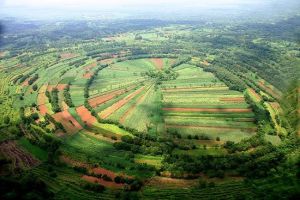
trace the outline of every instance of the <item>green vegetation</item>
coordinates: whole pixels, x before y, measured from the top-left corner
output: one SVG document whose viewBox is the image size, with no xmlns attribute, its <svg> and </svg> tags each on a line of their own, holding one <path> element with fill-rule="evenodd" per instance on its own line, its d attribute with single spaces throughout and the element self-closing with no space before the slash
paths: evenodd
<svg viewBox="0 0 300 200">
<path fill-rule="evenodd" d="M 46 22 L 42 24 L 30 22 L 21 25 L 12 21 L 8 22 L 19 31 L 4 34 L 0 49 L 0 143 L 1 199 L 139 199 L 292 199 L 299 195 L 299 88 L 299 44 L 294 37 L 297 33 L 295 27 L 299 26 L 299 16 L 274 23 L 258 23 L 254 21 L 250 24 L 233 22 L 229 24 L 222 21 L 215 23 L 181 22 L 125 21 L 107 26 L 106 22 L 62 22 L 53 24 Z"/>
</svg>

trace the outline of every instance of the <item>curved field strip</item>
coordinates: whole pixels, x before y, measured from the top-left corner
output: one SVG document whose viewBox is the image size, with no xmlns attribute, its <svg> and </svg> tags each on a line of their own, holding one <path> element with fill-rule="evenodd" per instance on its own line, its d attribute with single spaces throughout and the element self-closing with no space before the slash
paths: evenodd
<svg viewBox="0 0 300 200">
<path fill-rule="evenodd" d="M 83 106 L 79 106 L 81 107 L 77 107 L 76 110 L 76 111 L 81 118 L 83 122 L 87 124 L 89 126 L 93 125 L 96 121 L 97 123 L 97 119 L 92 115 L 91 114 L 89 110 L 85 107 Z"/>
<path fill-rule="evenodd" d="M 233 113 L 231 112 L 238 113 L 248 113 L 253 111 L 251 109 L 233 108 L 200 108 L 163 108 L 164 111 L 168 111 L 185 112 L 204 112 L 221 113 Z"/>
<path fill-rule="evenodd" d="M 281 98 L 282 94 L 278 91 L 271 85 L 267 85 L 265 81 L 264 80 L 260 80 L 258 83 L 258 86 L 265 90 L 268 93 L 274 97 L 274 98 L 279 99 Z"/>
<path fill-rule="evenodd" d="M 53 115 L 52 116 L 56 121 L 62 123 L 68 134 L 69 133 L 75 133 L 84 128 L 82 128 L 82 127 L 70 113 L 66 110 L 61 112 L 60 112 Z"/>
<path fill-rule="evenodd" d="M 60 55 L 61 59 L 69 59 L 74 58 L 80 55 L 76 54 L 77 53 L 61 53 Z"/>
<path fill-rule="evenodd" d="M 104 119 L 106 119 L 108 117 L 117 110 L 121 108 L 123 106 L 133 98 L 145 89 L 145 86 L 142 87 L 130 94 L 128 96 L 114 104 L 108 108 L 101 112 L 99 116 Z"/>
<path fill-rule="evenodd" d="M 88 131 L 84 131 L 84 134 L 90 135 L 90 136 L 98 139 L 104 141 L 111 143 L 119 142 L 121 141 L 120 138 L 118 138 L 115 140 L 114 140 L 109 137 L 106 136 L 108 135 L 104 136 L 102 135 L 104 134 L 95 134 L 94 132 Z"/>
<path fill-rule="evenodd" d="M 254 89 L 250 88 L 249 87 L 246 91 L 252 98 L 255 102 L 260 102 L 262 99 L 262 97 L 257 93 L 256 92 Z"/>
<path fill-rule="evenodd" d="M 222 130 L 226 131 L 227 130 L 238 130 L 250 132 L 254 132 L 258 129 L 255 127 L 250 128 L 246 127 L 240 127 L 224 126 L 217 126 L 219 125 L 215 126 L 211 125 L 212 126 L 206 125 L 180 125 L 166 124 L 166 128 L 196 128 L 198 129 L 203 128 L 207 129 Z"/>
<path fill-rule="evenodd" d="M 85 175 L 83 175 L 82 178 L 84 180 L 91 183 L 97 183 L 106 187 L 111 188 L 115 188 L 119 189 L 123 188 L 125 184 L 117 183 L 116 183 L 112 181 L 106 181 L 102 179 L 96 177 Z"/>
<path fill-rule="evenodd" d="M 48 85 L 47 87 L 47 91 L 51 92 L 53 89 L 58 89 L 56 90 L 61 91 L 65 89 L 68 85 L 69 84 L 58 84 L 54 85 Z"/>
<path fill-rule="evenodd" d="M 143 94 L 143 95 L 139 97 L 135 104 L 133 104 L 130 108 L 126 110 L 122 117 L 121 117 L 119 121 L 120 123 L 124 123 L 126 119 L 135 109 L 137 105 L 138 105 L 145 100 L 146 96 L 148 95 L 151 88 L 151 85 L 147 90 L 147 92 Z"/>
<path fill-rule="evenodd" d="M 245 102 L 245 98 L 243 97 L 223 97 L 219 99 L 220 101 L 229 102 Z"/>
<path fill-rule="evenodd" d="M 218 90 L 222 91 L 227 90 L 229 90 L 227 86 L 221 85 L 215 85 L 211 87 L 205 86 L 200 86 L 184 87 L 168 88 L 163 88 L 162 91 L 165 92 L 174 92 L 191 91 L 202 91 L 215 90 L 213 91 Z"/>
<path fill-rule="evenodd" d="M 164 62 L 162 58 L 152 58 L 149 60 L 153 63 L 157 70 L 162 70 L 164 66 Z"/>
<path fill-rule="evenodd" d="M 92 106 L 90 107 L 96 107 L 114 98 L 115 97 L 124 93 L 127 92 L 127 89 L 120 89 L 118 90 L 101 95 L 88 100 L 90 105 Z M 129 88 L 128 89 L 129 90 L 135 87 L 134 85 Z"/>
</svg>

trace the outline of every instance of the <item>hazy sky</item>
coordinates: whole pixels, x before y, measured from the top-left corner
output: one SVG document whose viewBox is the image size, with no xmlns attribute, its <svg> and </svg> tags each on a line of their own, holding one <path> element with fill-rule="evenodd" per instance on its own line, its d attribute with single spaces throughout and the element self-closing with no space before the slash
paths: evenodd
<svg viewBox="0 0 300 200">
<path fill-rule="evenodd" d="M 13 7 L 17 6 L 37 8 L 38 7 L 52 7 L 65 6 L 86 7 L 99 6 L 103 7 L 122 6 L 147 6 L 152 5 L 150 6 L 164 5 L 168 4 L 172 6 L 176 5 L 185 6 L 183 5 L 191 6 L 196 5 L 209 6 L 232 5 L 243 4 L 253 2 L 257 3 L 262 1 L 260 0 L 0 0 L 3 2 L 3 6 L 8 7 Z M 267 1 L 269 0 L 264 0 Z"/>
<path fill-rule="evenodd" d="M 273 6 L 277 3 L 277 8 L 281 8 L 287 5 L 294 7 L 289 2 L 300 2 L 300 0 L 0 0 L 0 17 L 14 17 L 22 19 L 29 18 L 33 19 L 44 18 L 44 19 L 61 17 L 64 18 L 71 18 L 76 17 L 80 18 L 88 16 L 95 16 L 109 19 L 114 17 L 117 18 L 121 18 L 130 16 L 139 18 L 140 17 L 157 18 L 162 19 L 166 16 L 177 17 L 181 15 L 182 18 L 186 18 L 189 16 L 204 15 L 210 11 L 214 12 L 227 10 L 228 11 L 224 16 L 225 18 L 228 14 L 241 13 L 245 13 L 250 10 L 255 13 L 261 8 L 265 6 L 271 6 L 271 11 Z M 270 11 L 263 10 L 263 12 L 269 13 Z M 278 11 L 284 10 L 283 8 Z"/>
</svg>

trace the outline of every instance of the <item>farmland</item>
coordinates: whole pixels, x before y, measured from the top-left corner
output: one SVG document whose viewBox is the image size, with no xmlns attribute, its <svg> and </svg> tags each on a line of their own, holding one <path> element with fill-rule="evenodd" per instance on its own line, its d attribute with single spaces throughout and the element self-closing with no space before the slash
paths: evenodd
<svg viewBox="0 0 300 200">
<path fill-rule="evenodd" d="M 7 44 L 0 48 L 0 153 L 1 165 L 0 170 L 4 185 L 29 183 L 43 185 L 41 194 L 56 199 L 148 199 L 256 199 L 263 194 L 266 199 L 272 199 L 278 189 L 278 195 L 285 192 L 296 193 L 297 183 L 295 178 L 299 147 L 298 133 L 299 85 L 296 79 L 287 80 L 299 74 L 299 57 L 299 46 L 282 27 L 282 22 L 249 26 L 236 24 L 214 24 L 196 25 L 190 22 L 142 24 L 142 28 L 132 28 L 129 22 L 117 31 L 108 24 L 95 22 L 87 25 L 86 36 L 79 31 L 70 36 L 57 39 L 49 29 L 44 31 L 51 36 L 40 35 L 41 44 L 27 43 L 26 37 L 32 32 L 6 35 Z M 58 23 L 49 25 L 58 33 L 66 29 Z M 292 182 L 289 188 L 283 186 L 285 175 Z M 284 36 L 273 35 L 267 31 L 271 27 Z M 37 192 L 35 187 L 26 189 L 27 195 Z M 284 22 L 292 26 L 296 21 L 291 19 Z M 14 46 L 11 38 L 17 41 L 21 48 Z M 95 28 L 101 30 L 107 31 L 93 32 Z M 267 33 L 271 39 L 263 39 Z M 288 25 L 287 30 L 295 31 Z"/>
</svg>

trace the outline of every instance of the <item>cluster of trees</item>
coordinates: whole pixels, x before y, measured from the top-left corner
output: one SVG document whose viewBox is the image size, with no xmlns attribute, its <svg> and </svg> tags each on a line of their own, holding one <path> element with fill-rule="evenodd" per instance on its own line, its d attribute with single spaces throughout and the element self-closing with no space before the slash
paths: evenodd
<svg viewBox="0 0 300 200">
<path fill-rule="evenodd" d="M 64 88 L 63 92 L 64 98 L 65 103 L 70 107 L 74 107 L 74 104 L 73 104 L 71 96 L 69 92 L 70 90 L 70 86 L 69 84 Z"/>
<path fill-rule="evenodd" d="M 0 199 L 37 199 L 53 199 L 54 195 L 48 188 L 44 181 L 43 181 L 33 174 L 29 173 L 27 173 L 27 174 L 13 178 L 13 177 L 7 178 L 9 177 L 0 177 Z"/>
<path fill-rule="evenodd" d="M 28 84 L 31 85 L 39 78 L 38 74 L 35 74 L 32 78 L 28 80 Z"/>
<path fill-rule="evenodd" d="M 178 73 L 171 69 L 166 69 L 162 71 L 158 71 L 150 70 L 144 73 L 141 74 L 147 76 L 148 76 L 153 79 L 156 79 L 158 84 L 162 83 L 161 82 L 161 81 L 174 80 L 178 77 Z"/>
<path fill-rule="evenodd" d="M 177 61 L 173 64 L 172 63 L 171 68 L 174 68 L 185 63 L 189 62 L 191 59 L 191 57 L 185 57 L 187 58 L 182 58 Z"/>
<path fill-rule="evenodd" d="M 204 71 L 213 73 L 216 77 L 225 83 L 231 90 L 235 90 L 243 92 L 247 87 L 247 85 L 237 76 L 233 74 L 229 71 L 222 67 L 210 66 L 211 67 L 206 67 L 205 66 Z"/>
<path fill-rule="evenodd" d="M 84 58 L 73 61 L 69 63 L 69 66 L 73 66 L 77 67 L 81 66 L 85 64 L 87 59 L 90 59 L 86 57 Z"/>
<path fill-rule="evenodd" d="M 185 173 L 191 174 L 204 173 L 211 177 L 224 177 L 224 172 L 235 170 L 239 175 L 244 176 L 251 178 L 259 178 L 268 176 L 271 169 L 275 167 L 280 163 L 286 159 L 284 153 L 270 144 L 267 144 L 250 153 L 238 153 L 226 155 L 212 156 L 211 155 L 199 156 L 182 155 L 174 154 L 166 155 L 163 163 L 162 170 L 166 171 L 170 171 L 173 176 L 178 177 L 183 177 Z"/>
<path fill-rule="evenodd" d="M 46 112 L 45 119 L 47 121 L 52 122 L 57 130 L 59 129 L 65 132 L 66 132 L 66 131 L 62 124 L 61 123 L 56 121 L 52 116 L 47 113 Z"/>
<path fill-rule="evenodd" d="M 59 105 L 58 93 L 59 93 L 58 89 L 56 88 L 55 88 L 51 91 L 51 95 L 49 91 L 45 91 L 47 92 L 45 93 L 48 98 L 49 102 L 50 103 L 51 103 L 52 108 L 53 112 L 55 112 L 56 113 L 61 111 L 61 109 Z"/>
<path fill-rule="evenodd" d="M 15 82 L 17 82 L 19 80 L 19 83 L 22 83 L 34 73 L 34 71 L 30 72 L 25 75 L 21 74 L 23 75 L 18 76 L 19 79 L 17 79 L 16 77 Z"/>
<path fill-rule="evenodd" d="M 85 85 L 84 92 L 84 98 L 89 98 L 89 88 L 93 82 L 94 80 L 97 76 L 100 70 L 101 70 L 107 67 L 108 65 L 109 64 L 106 64 L 102 65 L 96 69 L 93 75 L 92 75 L 90 79 L 89 78 Z"/>
</svg>

